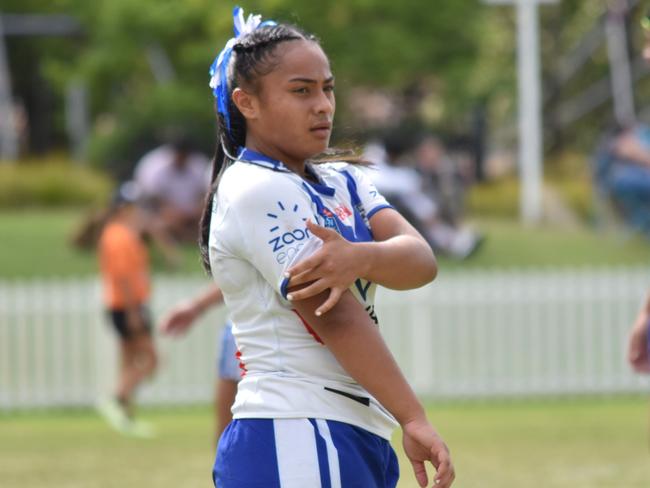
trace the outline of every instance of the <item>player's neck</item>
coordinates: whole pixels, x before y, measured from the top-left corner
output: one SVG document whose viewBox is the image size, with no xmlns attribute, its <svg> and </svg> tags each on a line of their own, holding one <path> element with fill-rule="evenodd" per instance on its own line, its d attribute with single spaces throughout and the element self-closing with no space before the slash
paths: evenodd
<svg viewBox="0 0 650 488">
<path fill-rule="evenodd" d="M 281 162 L 290 170 L 295 173 L 304 178 L 307 176 L 306 171 L 306 165 L 304 160 L 295 160 L 280 151 L 276 148 L 270 146 L 261 141 L 251 137 L 247 137 L 246 142 L 246 148 Z"/>
</svg>

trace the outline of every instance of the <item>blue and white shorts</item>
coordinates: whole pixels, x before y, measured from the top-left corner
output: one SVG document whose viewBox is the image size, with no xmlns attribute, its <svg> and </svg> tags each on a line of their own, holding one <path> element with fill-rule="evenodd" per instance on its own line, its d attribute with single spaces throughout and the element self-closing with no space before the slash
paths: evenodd
<svg viewBox="0 0 650 488">
<path fill-rule="evenodd" d="M 395 453 L 387 440 L 353 425 L 329 420 L 303 419 L 237 419 L 229 424 L 220 439 L 213 471 L 213 479 L 216 487 L 221 488 L 395 488 L 399 477 L 399 468 Z"/>
<path fill-rule="evenodd" d="M 237 348 L 232 333 L 232 324 L 226 321 L 220 339 L 220 349 L 218 358 L 218 378 L 238 382 L 241 378 L 241 371 L 239 367 L 239 361 L 236 357 Z"/>
</svg>

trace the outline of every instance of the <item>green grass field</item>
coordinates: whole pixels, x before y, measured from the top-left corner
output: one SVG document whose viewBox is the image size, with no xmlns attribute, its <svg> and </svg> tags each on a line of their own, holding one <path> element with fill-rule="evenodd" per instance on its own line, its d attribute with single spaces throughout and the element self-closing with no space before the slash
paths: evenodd
<svg viewBox="0 0 650 488">
<path fill-rule="evenodd" d="M 648 408 L 646 399 L 624 398 L 516 403 L 470 404 L 448 404 L 431 406 L 428 413 L 451 447 L 458 475 L 456 488 L 526 488 L 547 487 L 588 488 L 598 487 L 627 488 L 650 486 L 650 458 L 648 434 Z M 212 419 L 209 408 L 146 411 L 144 416 L 158 427 L 159 435 L 155 440 L 139 440 L 123 437 L 110 430 L 93 412 L 86 411 L 0 415 L 0 488 L 128 488 L 133 487 L 180 488 L 211 487 L 210 470 L 213 456 Z M 548 228 L 526 229 L 511 221 L 486 220 L 477 223 L 488 238 L 478 255 L 463 263 L 440 259 L 440 269 L 537 266 L 646 265 L 650 260 L 650 247 L 647 242 L 623 236 L 597 234 L 587 229 L 563 230 Z M 93 253 L 81 253 L 68 246 L 68 238 L 84 214 L 77 210 L 0 211 L 0 279 L 84 275 L 97 272 Z M 200 272 L 195 249 L 189 246 L 184 252 L 185 260 L 178 273 Z M 402 488 L 416 487 L 407 462 L 402 458 Z"/>
<path fill-rule="evenodd" d="M 39 278 L 51 276 L 61 277 L 94 274 L 97 270 L 96 253 L 77 250 L 70 243 L 70 237 L 84 219 L 85 212 L 80 210 L 57 210 L 47 211 L 32 209 L 28 210 L 0 211 L 0 278 Z M 197 250 L 192 246 L 183 249 L 183 262 L 177 272 L 201 272 Z M 161 269 L 162 258 L 154 249 L 153 257 L 154 267 Z"/>
<path fill-rule="evenodd" d="M 458 488 L 535 488 L 539 487 L 590 488 L 600 487 L 629 488 L 650 486 L 650 454 L 648 448 L 648 402 L 642 398 L 586 399 L 568 401 L 482 404 L 448 404 L 429 407 L 429 416 L 442 432 L 451 449 L 456 467 Z M 143 416 L 157 426 L 159 436 L 151 441 L 125 438 L 111 430 L 91 411 L 10 415 L 0 416 L 0 485 L 4 488 L 120 488 L 141 487 L 198 488 L 211 486 L 210 471 L 212 460 L 212 414 L 207 408 L 146 411 Z M 409 488 L 417 486 L 400 451 L 402 478 L 398 487 Z"/>
<path fill-rule="evenodd" d="M 487 239 L 481 250 L 474 257 L 462 262 L 439 258 L 440 269 L 528 266 L 562 266 L 644 264 L 650 263 L 650 242 L 622 235 L 600 235 L 588 229 L 567 230 L 544 227 L 532 229 L 524 228 L 514 221 L 500 220 L 482 220 L 475 225 L 484 232 Z M 8 211 L 0 211 L 0 278 L 65 276 L 96 273 L 96 259 L 93 253 L 83 253 L 72 248 L 68 243 L 70 236 L 85 214 L 78 210 L 58 210 L 50 211 L 36 210 Z M 184 261 L 178 272 L 185 273 L 201 273 L 195 246 L 184 247 Z M 154 262 L 160 270 L 161 260 L 154 254 Z"/>
</svg>

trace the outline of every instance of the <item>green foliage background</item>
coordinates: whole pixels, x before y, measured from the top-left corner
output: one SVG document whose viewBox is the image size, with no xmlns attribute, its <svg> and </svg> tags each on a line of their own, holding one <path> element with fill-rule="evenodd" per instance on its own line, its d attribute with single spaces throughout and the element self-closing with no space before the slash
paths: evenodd
<svg viewBox="0 0 650 488">
<path fill-rule="evenodd" d="M 67 84 L 74 79 L 83 80 L 89 89 L 94 135 L 89 154 L 92 160 L 112 165 L 119 174 L 160 135 L 155 129 L 172 125 L 185 128 L 205 151 L 212 151 L 214 126 L 212 96 L 207 86 L 209 65 L 232 33 L 232 2 L 208 0 L 101 0 L 90 2 L 79 0 L 5 0 L 2 10 L 9 13 L 66 13 L 79 20 L 85 33 L 77 39 L 30 39 L 11 43 L 12 70 L 19 75 L 32 67 L 35 59 L 41 73 L 61 96 Z M 483 38 L 481 18 L 484 7 L 474 0 L 432 3 L 421 0 L 324 0 L 317 2 L 289 0 L 253 0 L 239 2 L 246 12 L 261 12 L 265 17 L 295 23 L 318 36 L 329 55 L 339 82 L 339 125 L 345 126 L 345 97 L 351 87 L 360 85 L 400 90 L 418 80 L 434 80 L 439 101 L 444 101 L 443 113 L 457 119 L 472 103 L 478 89 L 472 74 Z M 170 83 L 156 83 L 147 59 L 147 49 L 152 46 L 163 48 L 177 75 Z"/>
<path fill-rule="evenodd" d="M 355 87 L 378 88 L 400 94 L 415 86 L 426 86 L 433 91 L 423 101 L 426 123 L 441 132 L 468 132 L 475 107 L 486 107 L 490 133 L 510 127 L 508 144 L 513 145 L 517 103 L 515 74 L 516 16 L 511 6 L 493 6 L 479 0 L 430 1 L 426 0 L 323 0 L 308 2 L 301 0 L 94 0 L 3 0 L 0 10 L 6 13 L 63 13 L 78 19 L 84 33 L 74 38 L 45 37 L 10 39 L 9 46 L 13 84 L 31 83 L 28 74 L 36 70 L 44 81 L 44 90 L 53 90 L 56 102 L 53 109 L 60 137 L 64 141 L 63 93 L 72 80 L 82 80 L 89 90 L 93 135 L 88 154 L 92 161 L 109 166 L 118 177 L 126 174 L 139 156 L 161 138 L 161 129 L 177 126 L 190 133 L 200 148 L 211 154 L 214 144 L 213 98 L 207 85 L 209 65 L 232 33 L 232 8 L 238 3 L 248 12 L 262 13 L 266 18 L 292 22 L 317 35 L 331 59 L 338 82 L 338 134 L 359 134 L 351 121 L 348 103 Z M 556 126 L 557 109 L 609 75 L 606 50 L 603 42 L 570 80 L 560 80 L 561 62 L 604 17 L 606 4 L 589 0 L 563 0 L 553 5 L 541 5 L 541 42 L 545 105 L 547 153 L 560 153 L 567 148 L 590 153 L 603 130 L 613 122 L 611 100 L 569 127 Z M 165 83 L 156 82 L 146 54 L 150 48 L 163 49 L 175 71 L 175 78 Z M 640 53 L 643 36 L 637 24 L 642 7 L 635 6 L 630 24 L 630 41 L 633 57 Z M 650 85 L 642 78 L 635 87 L 640 105 L 650 92 Z M 554 157 L 549 165 L 562 160 Z"/>
</svg>

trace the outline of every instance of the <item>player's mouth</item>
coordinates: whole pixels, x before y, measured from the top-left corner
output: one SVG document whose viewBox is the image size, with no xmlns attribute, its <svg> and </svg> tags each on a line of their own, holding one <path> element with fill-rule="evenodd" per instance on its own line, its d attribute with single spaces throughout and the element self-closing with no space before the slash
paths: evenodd
<svg viewBox="0 0 650 488">
<path fill-rule="evenodd" d="M 324 122 L 315 125 L 310 128 L 310 132 L 318 138 L 326 139 L 330 136 L 332 128 L 332 124 L 328 122 Z"/>
</svg>

